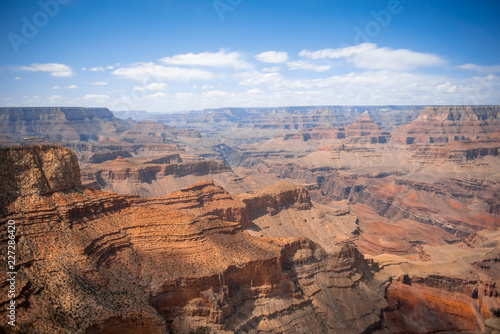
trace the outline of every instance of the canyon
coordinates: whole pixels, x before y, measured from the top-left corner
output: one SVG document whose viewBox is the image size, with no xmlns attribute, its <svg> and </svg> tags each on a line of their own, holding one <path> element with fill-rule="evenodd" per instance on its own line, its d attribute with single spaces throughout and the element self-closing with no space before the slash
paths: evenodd
<svg viewBox="0 0 500 334">
<path fill-rule="evenodd" d="M 499 164 L 500 131 L 499 106 L 385 107 L 353 107 L 227 108 L 181 114 L 156 115 L 146 120 L 120 119 L 104 108 L 0 108 L 0 146 L 1 222 L 5 229 L 9 220 L 17 221 L 17 323 L 51 333 L 186 333 L 191 332 L 242 333 L 429 333 L 445 332 L 500 333 L 500 185 Z M 2 319 L 6 318 L 7 293 L 0 297 Z M 4 233 L 1 243 L 8 244 Z"/>
</svg>

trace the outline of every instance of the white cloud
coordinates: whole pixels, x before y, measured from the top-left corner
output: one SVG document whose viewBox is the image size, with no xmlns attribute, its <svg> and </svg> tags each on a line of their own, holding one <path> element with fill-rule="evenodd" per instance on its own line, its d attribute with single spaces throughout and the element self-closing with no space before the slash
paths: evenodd
<svg viewBox="0 0 500 334">
<path fill-rule="evenodd" d="M 146 63 L 142 63 L 129 67 L 124 67 L 114 70 L 112 74 L 132 79 L 143 82 L 146 82 L 152 80 L 158 81 L 165 80 L 171 80 L 184 81 L 196 79 L 200 79 L 204 80 L 213 78 L 214 74 L 206 70 L 196 69 L 189 69 L 177 67 L 169 67 L 155 64 L 151 62 Z"/>
<path fill-rule="evenodd" d="M 440 92 L 445 93 L 455 93 L 457 90 L 458 86 L 456 85 L 454 85 L 449 82 L 444 82 L 446 83 L 439 84 L 434 87 Z"/>
<path fill-rule="evenodd" d="M 321 104 L 368 105 L 397 104 L 403 105 L 420 104 L 495 104 L 495 99 L 500 90 L 500 78 L 495 76 L 487 76 L 482 78 L 454 79 L 444 76 L 413 73 L 404 73 L 393 71 L 368 71 L 360 73 L 352 73 L 324 78 L 293 80 L 282 80 L 269 87 L 275 92 L 272 97 L 266 96 L 266 100 L 276 104 L 280 101 L 286 105 L 297 104 L 306 104 L 310 101 L 317 105 Z"/>
<path fill-rule="evenodd" d="M 331 65 L 315 65 L 302 60 L 297 61 L 289 62 L 288 61 L 287 66 L 292 70 L 312 70 L 318 72 L 323 72 L 327 71 L 331 69 Z"/>
<path fill-rule="evenodd" d="M 81 70 L 86 71 L 88 69 L 86 67 L 82 67 Z"/>
<path fill-rule="evenodd" d="M 93 68 L 89 68 L 88 70 L 94 72 L 102 72 L 106 70 L 102 67 L 91 67 Z"/>
<path fill-rule="evenodd" d="M 22 78 L 18 76 L 14 77 L 15 80 L 21 80 Z"/>
<path fill-rule="evenodd" d="M 106 69 L 110 70 L 114 69 L 114 66 L 110 65 L 111 66 L 107 66 Z"/>
<path fill-rule="evenodd" d="M 323 59 L 327 58 L 334 59 L 338 59 L 345 58 L 350 63 L 359 68 L 378 70 L 390 70 L 403 71 L 412 70 L 419 67 L 434 66 L 443 65 L 445 61 L 438 56 L 431 54 L 415 52 L 407 49 L 399 49 L 395 50 L 385 47 L 379 48 L 376 44 L 370 43 L 364 43 L 359 45 L 350 47 L 335 49 L 325 49 L 312 52 L 308 50 L 301 51 L 299 55 L 305 57 L 312 59 Z"/>
<path fill-rule="evenodd" d="M 255 89 L 251 89 L 246 92 L 248 94 L 263 94 L 265 93 L 261 90 L 257 88 L 253 88 Z"/>
<path fill-rule="evenodd" d="M 479 73 L 487 74 L 496 73 L 500 72 L 500 65 L 487 66 L 483 66 L 467 63 L 469 64 L 464 64 L 456 67 L 459 68 L 457 69 L 475 71 Z"/>
<path fill-rule="evenodd" d="M 93 82 L 90 84 L 100 86 L 108 85 L 108 83 L 103 81 L 96 81 L 98 82 Z"/>
<path fill-rule="evenodd" d="M 66 86 L 65 88 L 70 89 L 74 89 L 78 88 L 77 85 L 73 84 L 73 85 Z"/>
<path fill-rule="evenodd" d="M 287 52 L 267 51 L 268 52 L 263 52 L 259 54 L 255 55 L 255 59 L 256 59 L 261 62 L 268 63 L 285 63 L 288 59 L 288 54 Z"/>
<path fill-rule="evenodd" d="M 163 91 L 168 89 L 168 87 L 166 83 L 150 83 L 150 84 L 143 86 L 138 86 L 134 87 L 134 90 L 143 91 Z"/>
<path fill-rule="evenodd" d="M 238 52 L 227 52 L 223 49 L 218 52 L 214 53 L 211 52 L 180 54 L 169 57 L 162 58 L 159 60 L 168 65 L 202 66 L 215 67 L 231 67 L 237 69 L 248 69 L 253 66 L 244 60 L 242 54 Z"/>
<path fill-rule="evenodd" d="M 267 67 L 262 69 L 263 72 L 279 72 L 281 69 L 282 68 L 278 66 L 275 66 L 271 67 Z"/>
<path fill-rule="evenodd" d="M 316 51 L 303 50 L 299 54 L 300 56 L 305 57 L 312 59 L 337 58 L 344 58 L 349 57 L 356 54 L 366 52 L 373 49 L 377 47 L 377 45 L 372 43 L 365 43 L 355 46 L 348 47 L 336 49 L 324 49 Z"/>
<path fill-rule="evenodd" d="M 85 95 L 83 99 L 87 101 L 98 103 L 103 103 L 109 100 L 109 96 L 105 94 L 87 94 L 89 95 Z"/>
<path fill-rule="evenodd" d="M 51 88 L 55 90 L 60 89 L 60 86 L 54 86 Z"/>
<path fill-rule="evenodd" d="M 204 85 L 203 84 L 202 89 L 212 89 L 215 87 L 212 85 Z"/>
<path fill-rule="evenodd" d="M 193 93 L 179 93 L 175 94 L 175 97 L 179 99 L 191 99 L 195 96 L 194 95 Z"/>
<path fill-rule="evenodd" d="M 229 93 L 228 92 L 220 91 L 209 91 L 207 92 L 203 92 L 202 96 L 205 98 L 223 98 L 229 95 Z"/>
<path fill-rule="evenodd" d="M 147 99 L 158 99 L 165 98 L 167 95 L 165 93 L 161 92 L 157 92 L 157 93 L 150 94 L 145 97 Z"/>
<path fill-rule="evenodd" d="M 21 67 L 21 70 L 29 71 L 33 71 L 35 72 L 40 71 L 47 72 L 51 72 L 50 76 L 59 77 L 71 77 L 73 74 L 72 70 L 69 66 L 62 64 L 55 63 L 51 63 L 41 64 L 35 63 L 30 66 L 25 66 Z"/>
<path fill-rule="evenodd" d="M 63 96 L 57 95 L 53 95 L 49 97 L 49 100 L 51 104 L 61 102 L 64 98 Z"/>
<path fill-rule="evenodd" d="M 251 72 L 244 72 L 236 74 L 236 78 L 240 79 L 239 85 L 246 85 L 255 86 L 263 84 L 275 84 L 283 80 L 283 78 L 280 73 L 263 73 L 256 71 Z"/>
</svg>

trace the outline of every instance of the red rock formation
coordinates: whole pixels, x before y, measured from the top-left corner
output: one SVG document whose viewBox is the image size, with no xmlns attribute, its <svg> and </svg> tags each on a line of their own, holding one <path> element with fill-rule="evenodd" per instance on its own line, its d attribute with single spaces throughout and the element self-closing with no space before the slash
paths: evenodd
<svg viewBox="0 0 500 334">
<path fill-rule="evenodd" d="M 385 302 L 377 288 L 380 283 L 370 282 L 363 256 L 354 247 L 346 246 L 337 252 L 328 255 L 317 245 L 306 239 L 278 239 L 254 238 L 242 230 L 247 218 L 270 206 L 289 207 L 297 205 L 302 209 L 311 204 L 306 190 L 283 183 L 237 201 L 211 182 L 194 185 L 168 196 L 151 199 L 119 195 L 82 188 L 75 154 L 66 149 L 50 146 L 2 149 L 1 183 L 8 190 L 2 198 L 2 221 L 15 220 L 17 229 L 17 323 L 34 323 L 37 330 L 53 333 L 73 333 L 85 330 L 92 333 L 166 333 L 167 329 L 187 331 L 203 325 L 217 331 L 239 331 L 304 332 L 313 328 L 322 331 L 339 330 L 358 333 L 376 322 Z M 346 308 L 339 302 L 345 298 L 366 307 Z M 1 316 L 5 318 L 7 294 L 0 296 Z M 0 269 L 5 272 L 6 264 L 2 261 Z M 1 256 L 5 256 L 6 248 L 1 248 Z M 7 241 L 5 233 L 0 242 Z"/>
<path fill-rule="evenodd" d="M 310 209 L 312 205 L 310 201 L 309 193 L 306 188 L 297 186 L 285 181 L 281 181 L 281 182 L 271 187 L 264 189 L 257 190 L 252 194 L 243 194 L 237 197 L 246 204 L 248 212 L 252 216 L 249 218 L 254 218 L 264 211 L 272 215 L 277 213 L 284 208 L 293 207 L 300 210 Z"/>
<path fill-rule="evenodd" d="M 311 184 L 318 184 L 317 188 L 310 191 L 312 200 L 321 203 L 327 204 L 334 200 L 342 200 L 347 199 L 352 203 L 364 204 L 374 209 L 377 215 L 381 215 L 395 222 L 405 219 L 438 227 L 449 233 L 461 238 L 465 237 L 470 233 L 483 229 L 494 229 L 499 225 L 500 221 L 498 216 L 500 208 L 496 199 L 499 187 L 499 183 L 493 179 L 469 178 L 444 178 L 429 181 L 408 179 L 398 173 L 387 173 L 359 174 L 355 172 L 343 172 L 329 167 L 315 168 L 309 168 L 291 164 L 287 164 L 265 169 L 263 171 L 276 174 L 281 178 L 295 178 Z"/>
<path fill-rule="evenodd" d="M 300 140 L 304 141 L 313 140 L 332 140 L 345 138 L 345 133 L 343 128 L 327 127 L 317 127 L 310 129 L 302 130 L 298 132 L 289 134 L 282 135 L 284 140 Z"/>
<path fill-rule="evenodd" d="M 485 328 L 483 319 L 492 317 L 489 311 L 483 303 L 486 291 L 478 287 L 478 281 L 468 281 L 458 278 L 452 278 L 436 276 L 420 277 L 413 277 L 403 276 L 392 282 L 387 291 L 386 296 L 389 303 L 389 311 L 383 314 L 387 327 L 410 333 L 427 333 L 441 331 L 483 332 Z M 496 291 L 494 297 L 498 299 L 498 291 Z"/>
<path fill-rule="evenodd" d="M 147 166 L 139 165 L 140 167 L 131 166 L 127 161 L 119 156 L 113 163 L 102 167 L 102 169 L 97 166 L 97 171 L 90 171 L 89 166 L 82 175 L 83 182 L 101 180 L 105 183 L 109 183 L 114 180 L 136 180 L 142 182 L 149 182 L 153 180 L 172 175 L 176 177 L 180 177 L 188 175 L 201 175 L 214 174 L 232 171 L 229 166 L 213 161 L 202 161 L 189 163 L 185 163 Z"/>
<path fill-rule="evenodd" d="M 394 133 L 393 138 L 401 144 L 430 144 L 428 143 L 444 144 L 464 140 L 474 140 L 486 137 L 495 132 L 499 132 L 500 120 L 498 113 L 500 110 L 500 106 L 456 106 L 448 107 L 426 107 L 419 117 L 415 121 L 397 128 Z"/>
<path fill-rule="evenodd" d="M 129 151 L 117 150 L 119 151 L 114 151 L 103 153 L 95 153 L 91 155 L 89 159 L 89 163 L 91 163 L 98 164 L 106 161 L 113 160 L 117 159 L 118 157 L 123 158 L 131 158 L 132 156 Z"/>
<path fill-rule="evenodd" d="M 178 154 L 172 154 L 167 156 L 147 161 L 131 159 L 124 159 L 118 156 L 115 160 L 106 162 L 102 164 L 86 164 L 85 169 L 81 172 L 83 184 L 94 189 L 114 191 L 123 194 L 133 194 L 150 197 L 165 195 L 181 188 L 181 186 L 176 186 L 176 179 L 182 180 L 186 179 L 191 180 L 188 184 L 212 179 L 219 174 L 224 175 L 232 174 L 231 168 L 224 164 L 214 161 L 210 161 L 206 160 L 181 163 L 173 163 L 177 161 L 182 160 Z M 178 181 L 182 184 L 185 181 Z"/>
<path fill-rule="evenodd" d="M 390 137 L 390 133 L 384 130 L 378 125 L 374 121 L 367 117 L 356 120 L 355 122 L 345 126 L 345 134 L 346 138 L 350 138 L 350 142 L 357 143 L 361 142 L 364 143 L 387 143 Z"/>
<path fill-rule="evenodd" d="M 114 122 L 118 121 L 108 109 L 104 108 L 38 107 L 25 107 L 23 108 L 13 107 L 11 108 L 0 108 L 0 133 L 6 136 L 18 139 L 25 137 L 41 137 L 52 140 L 77 141 L 97 140 L 99 133 L 107 123 L 113 127 L 115 126 Z"/>
<path fill-rule="evenodd" d="M 312 206 L 307 189 L 284 182 L 269 188 L 235 198 L 212 182 L 198 183 L 167 196 L 148 199 L 82 188 L 76 156 L 70 151 L 56 146 L 15 147 L 0 150 L 0 185 L 6 190 L 0 200 L 2 229 L 9 219 L 15 220 L 17 231 L 16 295 L 18 323 L 33 323 L 37 330 L 53 333 L 165 333 L 169 330 L 186 332 L 203 326 L 218 332 L 247 332 L 296 333 L 323 332 L 354 333 L 371 332 L 379 328 L 388 332 L 407 332 L 457 330 L 477 331 L 493 327 L 494 310 L 500 306 L 498 286 L 498 232 L 489 239 L 480 232 L 453 250 L 463 252 L 432 267 L 431 262 L 419 261 L 412 265 L 407 260 L 394 270 L 385 258 L 367 260 L 352 244 L 344 243 L 328 253 L 318 244 L 304 238 L 274 239 L 253 237 L 244 230 L 253 219 L 273 210 L 297 210 L 297 216 Z M 381 198 L 401 193 L 405 184 L 375 190 Z M 466 257 L 469 264 L 461 266 L 455 275 L 440 274 L 440 266 L 453 268 Z M 394 233 L 408 233 L 419 224 L 409 223 L 404 226 L 394 226 Z M 0 317 L 5 318 L 7 294 L 0 294 Z M 427 248 L 431 261 L 439 252 L 437 246 L 434 253 Z M 403 277 L 392 282 L 386 292 L 386 286 L 391 277 Z M 1 247 L 0 255 L 5 258 L 7 248 Z M 0 270 L 7 272 L 6 263 L 1 262 Z M 3 234 L 0 241 L 5 244 L 8 238 Z M 3 291 L 7 286 L 5 282 L 0 285 Z"/>
</svg>

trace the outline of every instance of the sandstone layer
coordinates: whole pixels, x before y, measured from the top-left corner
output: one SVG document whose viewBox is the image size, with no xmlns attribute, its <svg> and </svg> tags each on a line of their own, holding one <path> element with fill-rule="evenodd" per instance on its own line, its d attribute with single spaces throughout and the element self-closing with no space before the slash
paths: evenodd
<svg viewBox="0 0 500 334">
<path fill-rule="evenodd" d="M 2 200 L 3 227 L 10 218 L 16 221 L 18 250 L 16 267 L 18 284 L 16 299 L 18 306 L 18 323 L 33 323 L 36 329 L 53 333 L 165 333 L 171 330 L 186 331 L 200 327 L 207 327 L 219 332 L 354 332 L 361 332 L 379 320 L 380 310 L 386 306 L 380 282 L 370 282 L 369 268 L 362 255 L 354 247 L 347 245 L 337 247 L 336 251 L 327 253 L 318 245 L 304 238 L 274 239 L 252 237 L 242 229 L 249 225 L 256 213 L 278 204 L 285 208 L 307 209 L 311 204 L 304 189 L 285 184 L 237 200 L 211 182 L 201 183 L 164 197 L 149 199 L 106 193 L 81 187 L 79 170 L 74 153 L 57 146 L 43 146 L 2 149 L 2 158 L 12 169 L 3 168 L 1 182 L 8 190 Z M 2 305 L 8 302 L 4 294 L 1 301 Z"/>
<path fill-rule="evenodd" d="M 26 115 L 15 121 L 9 110 L 8 122 L 22 133 L 21 137 L 6 130 L 2 145 L 57 140 L 77 153 L 55 146 L 34 146 L 0 149 L 2 192 L 0 210 L 2 226 L 13 218 L 18 227 L 18 282 L 19 322 L 50 333 L 164 333 L 206 329 L 215 332 L 368 333 L 493 332 L 499 328 L 499 251 L 500 137 L 497 106 L 462 107 L 428 107 L 417 117 L 423 107 L 307 107 L 267 109 L 222 109 L 184 115 L 170 115 L 158 120 L 167 123 L 124 121 L 82 109 L 71 113 L 63 108 L 35 109 L 31 123 Z M 191 116 L 193 128 L 176 129 L 170 125 L 186 126 Z M 0 301 L 5 310 L 6 295 Z"/>
</svg>

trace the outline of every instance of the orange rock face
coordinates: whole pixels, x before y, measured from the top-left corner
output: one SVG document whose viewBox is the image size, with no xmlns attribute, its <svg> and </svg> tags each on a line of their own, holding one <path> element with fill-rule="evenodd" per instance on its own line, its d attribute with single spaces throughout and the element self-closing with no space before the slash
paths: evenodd
<svg viewBox="0 0 500 334">
<path fill-rule="evenodd" d="M 385 314 L 385 320 L 390 328 L 398 328 L 402 331 L 414 333 L 426 333 L 438 331 L 457 331 L 472 332 L 485 331 L 483 316 L 487 318 L 491 317 L 487 307 L 483 304 L 484 290 L 478 291 L 476 282 L 470 282 L 458 279 L 434 276 L 423 278 L 404 276 L 392 283 L 386 294 L 389 304 L 390 311 Z"/>
<path fill-rule="evenodd" d="M 257 331 L 285 332 L 326 331 L 360 332 L 376 322 L 385 303 L 377 282 L 371 282 L 363 256 L 354 248 L 346 245 L 335 253 L 327 254 L 321 247 L 304 238 L 270 239 L 252 237 L 242 229 L 254 215 L 269 207 L 306 209 L 310 204 L 307 190 L 286 183 L 237 199 L 210 182 L 197 184 L 164 197 L 149 199 L 113 194 L 83 188 L 79 180 L 79 170 L 75 155 L 69 150 L 54 146 L 2 149 L 2 161 L 10 163 L 10 169 L 2 168 L 1 181 L 8 188 L 2 200 L 2 221 L 15 220 L 17 228 L 17 320 L 18 324 L 33 323 L 36 329 L 52 333 L 165 333 L 169 330 L 187 331 L 205 326 L 220 332 Z M 369 307 L 342 307 L 341 299 Z M 8 298 L 3 293 L 0 303 L 5 306 Z M 6 309 L 2 307 L 1 316 L 5 318 Z M 7 270 L 3 262 L 1 270 Z"/>
<path fill-rule="evenodd" d="M 500 106 L 454 106 L 452 107 L 426 107 L 419 117 L 414 121 L 397 128 L 393 137 L 401 144 L 424 144 L 435 143 L 444 144 L 462 140 L 474 140 L 486 137 L 491 134 L 499 131 L 499 122 L 498 113 L 500 110 Z"/>
<path fill-rule="evenodd" d="M 356 143 L 362 142 L 367 143 L 387 143 L 390 138 L 390 133 L 384 130 L 372 120 L 366 117 L 367 118 L 360 119 L 348 125 L 346 125 L 345 130 L 346 138 L 350 138 L 350 141 Z"/>
<path fill-rule="evenodd" d="M 311 177 L 313 199 L 326 195 L 350 198 L 327 212 L 322 205 L 312 202 L 308 189 L 284 181 L 263 189 L 234 196 L 212 181 L 199 182 L 162 197 L 147 198 L 104 192 L 82 186 L 79 167 L 75 154 L 59 146 L 31 146 L 0 149 L 0 184 L 3 190 L 0 200 L 0 226 L 5 232 L 8 220 L 15 220 L 17 229 L 16 282 L 17 323 L 32 323 L 38 331 L 52 333 L 156 333 L 187 332 L 203 326 L 220 333 L 384 333 L 456 331 L 479 332 L 494 328 L 500 303 L 498 286 L 500 257 L 495 182 L 473 179 L 457 179 L 450 185 L 419 178 L 400 178 L 401 174 L 384 174 L 375 169 L 344 175 L 326 166 L 315 170 L 288 165 L 280 171 L 283 176 Z M 105 162 L 114 178 L 148 180 L 148 175 L 195 173 L 222 166 L 202 161 L 187 165 L 176 154 L 149 159 L 135 169 L 130 169 L 130 160 L 120 156 Z M 371 121 L 361 121 L 349 131 L 358 131 L 353 138 L 366 137 L 360 132 L 369 129 L 380 131 Z M 0 294 L 0 318 L 5 319 L 8 294 Z M 256 223 L 276 234 L 254 237 Z M 6 258 L 7 247 L 1 247 L 0 256 Z M 3 232 L 0 242 L 6 246 L 7 235 Z M 0 270 L 7 272 L 7 264 L 1 261 Z M 459 242 L 468 233 L 473 231 L 472 235 Z M 8 282 L 0 285 L 5 291 Z"/>
</svg>

